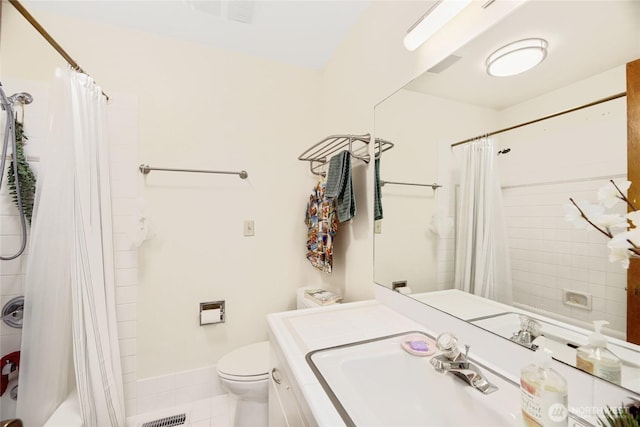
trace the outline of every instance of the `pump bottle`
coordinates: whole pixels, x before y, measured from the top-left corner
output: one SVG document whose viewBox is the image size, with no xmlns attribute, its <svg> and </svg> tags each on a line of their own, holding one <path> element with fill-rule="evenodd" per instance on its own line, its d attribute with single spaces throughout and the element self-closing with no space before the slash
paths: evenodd
<svg viewBox="0 0 640 427">
<path fill-rule="evenodd" d="M 605 336 L 601 334 L 601 327 L 609 323 L 606 321 L 594 321 L 594 333 L 589 336 L 587 345 L 581 346 L 577 349 L 576 358 L 576 366 L 580 369 L 606 380 L 617 384 L 621 384 L 621 368 L 622 364 L 620 359 L 607 349 L 607 340 Z"/>
<path fill-rule="evenodd" d="M 539 347 L 535 354 L 535 362 L 521 369 L 520 387 L 521 395 L 521 407 L 524 424 L 529 427 L 566 427 L 568 423 L 568 394 L 567 381 L 557 372 L 551 368 L 551 352 L 544 347 L 544 337 L 538 337 Z"/>
</svg>

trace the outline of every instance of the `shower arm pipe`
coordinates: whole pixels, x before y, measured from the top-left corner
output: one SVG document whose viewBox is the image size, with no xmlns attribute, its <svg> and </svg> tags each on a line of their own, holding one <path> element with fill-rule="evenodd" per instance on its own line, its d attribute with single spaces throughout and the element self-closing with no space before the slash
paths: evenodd
<svg viewBox="0 0 640 427">
<path fill-rule="evenodd" d="M 216 171 L 212 170 L 192 169 L 165 168 L 153 167 L 145 164 L 141 164 L 138 168 L 140 172 L 146 175 L 151 171 L 168 171 L 181 172 L 202 173 L 223 174 L 227 174 L 238 175 L 241 179 L 245 179 L 248 177 L 248 173 L 244 170 L 240 171 Z"/>
<path fill-rule="evenodd" d="M 381 180 L 380 182 L 381 186 L 383 186 L 387 184 L 396 185 L 418 186 L 425 187 L 430 187 L 434 190 L 443 186 L 436 183 L 431 184 L 411 183 L 404 182 L 388 181 Z"/>
<path fill-rule="evenodd" d="M 626 92 L 623 92 L 604 98 L 582 105 L 572 108 L 539 118 L 502 129 L 485 134 L 470 138 L 451 144 L 451 148 L 471 142 L 475 141 L 481 138 L 496 135 L 502 133 L 522 127 L 573 112 L 617 99 L 626 96 Z"/>
<path fill-rule="evenodd" d="M 33 27 L 65 60 L 73 70 L 84 74 L 89 75 L 62 47 L 30 13 L 20 2 L 19 0 L 8 0 L 11 5 L 30 23 Z M 102 90 L 102 93 L 108 101 L 109 97 Z"/>
</svg>

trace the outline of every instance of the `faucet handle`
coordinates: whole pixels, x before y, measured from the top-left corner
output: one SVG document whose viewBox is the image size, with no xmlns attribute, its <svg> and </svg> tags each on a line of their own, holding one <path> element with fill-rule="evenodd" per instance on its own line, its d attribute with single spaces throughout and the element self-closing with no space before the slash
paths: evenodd
<svg viewBox="0 0 640 427">
<path fill-rule="evenodd" d="M 468 354 L 470 349 L 470 345 L 468 344 L 466 344 L 464 345 L 465 349 L 465 360 L 468 360 Z"/>
<path fill-rule="evenodd" d="M 15 366 L 11 361 L 7 360 L 4 366 L 2 366 L 1 373 L 2 376 L 8 375 L 16 369 Z"/>
<path fill-rule="evenodd" d="M 438 349 L 442 352 L 444 356 L 451 360 L 455 359 L 460 353 L 458 346 L 458 340 L 456 336 L 449 332 L 445 332 L 438 335 L 436 341 L 436 345 Z"/>
</svg>

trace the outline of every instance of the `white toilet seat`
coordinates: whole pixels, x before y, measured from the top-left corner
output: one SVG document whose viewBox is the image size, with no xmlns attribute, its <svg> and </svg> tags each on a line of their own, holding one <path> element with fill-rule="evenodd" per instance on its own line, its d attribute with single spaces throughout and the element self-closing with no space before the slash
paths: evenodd
<svg viewBox="0 0 640 427">
<path fill-rule="evenodd" d="M 267 380 L 269 377 L 269 341 L 263 341 L 238 348 L 232 351 L 221 358 L 217 364 L 217 372 L 220 377 L 232 381 L 245 382 Z"/>
<path fill-rule="evenodd" d="M 252 376 L 237 376 L 223 373 L 218 370 L 218 374 L 220 378 L 228 381 L 245 382 L 253 382 L 264 381 L 269 379 L 269 374 L 264 374 Z"/>
</svg>

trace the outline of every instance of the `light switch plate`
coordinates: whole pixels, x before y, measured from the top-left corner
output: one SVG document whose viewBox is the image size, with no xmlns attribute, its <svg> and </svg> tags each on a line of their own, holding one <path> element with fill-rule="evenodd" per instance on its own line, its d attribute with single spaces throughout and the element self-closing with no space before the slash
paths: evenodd
<svg viewBox="0 0 640 427">
<path fill-rule="evenodd" d="M 243 235 L 246 237 L 254 236 L 255 232 L 254 225 L 254 221 L 252 220 L 245 220 L 244 223 L 243 231 Z"/>
</svg>

